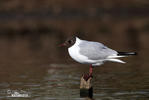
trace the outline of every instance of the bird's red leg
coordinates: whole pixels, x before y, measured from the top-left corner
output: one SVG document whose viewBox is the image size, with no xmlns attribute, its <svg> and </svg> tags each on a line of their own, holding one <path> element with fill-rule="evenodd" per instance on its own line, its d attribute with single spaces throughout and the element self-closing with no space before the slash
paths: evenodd
<svg viewBox="0 0 149 100">
<path fill-rule="evenodd" d="M 89 74 L 89 76 L 92 76 L 93 71 L 93 67 L 94 66 L 90 65 Z"/>
<path fill-rule="evenodd" d="M 93 66 L 91 65 L 90 64 L 89 73 L 85 74 L 83 74 L 83 78 L 87 81 L 90 77 L 94 77 L 92 76 L 93 70 Z"/>
</svg>

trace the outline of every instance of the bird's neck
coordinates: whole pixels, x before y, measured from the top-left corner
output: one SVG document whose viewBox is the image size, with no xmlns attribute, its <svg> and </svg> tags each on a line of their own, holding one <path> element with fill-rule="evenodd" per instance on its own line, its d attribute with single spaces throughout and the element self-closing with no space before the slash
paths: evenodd
<svg viewBox="0 0 149 100">
<path fill-rule="evenodd" d="M 79 45 L 80 41 L 81 43 L 81 38 L 80 40 L 77 36 L 76 39 L 75 45 Z"/>
</svg>

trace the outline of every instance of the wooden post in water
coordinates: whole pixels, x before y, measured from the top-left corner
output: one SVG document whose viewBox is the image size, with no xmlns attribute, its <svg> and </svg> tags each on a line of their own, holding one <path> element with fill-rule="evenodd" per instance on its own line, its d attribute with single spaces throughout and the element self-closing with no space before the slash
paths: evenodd
<svg viewBox="0 0 149 100">
<path fill-rule="evenodd" d="M 81 78 L 80 83 L 80 97 L 87 97 L 92 98 L 93 96 L 93 92 L 92 81 L 91 83 L 92 79 L 92 76 L 89 76 L 84 74 Z"/>
</svg>

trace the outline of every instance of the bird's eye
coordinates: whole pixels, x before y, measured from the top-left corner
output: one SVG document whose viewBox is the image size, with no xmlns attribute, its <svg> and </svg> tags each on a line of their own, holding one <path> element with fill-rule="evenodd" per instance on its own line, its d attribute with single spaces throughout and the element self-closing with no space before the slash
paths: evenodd
<svg viewBox="0 0 149 100">
<path fill-rule="evenodd" d="M 71 44 L 71 40 L 69 40 L 68 43 Z"/>
</svg>

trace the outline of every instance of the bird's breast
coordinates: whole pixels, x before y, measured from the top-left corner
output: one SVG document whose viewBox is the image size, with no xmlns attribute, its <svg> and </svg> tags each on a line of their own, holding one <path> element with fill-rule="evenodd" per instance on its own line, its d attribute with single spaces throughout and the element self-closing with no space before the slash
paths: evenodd
<svg viewBox="0 0 149 100">
<path fill-rule="evenodd" d="M 71 46 L 73 47 L 68 48 L 69 55 L 73 58 L 71 59 L 73 59 L 78 62 L 81 63 L 88 63 L 86 62 L 88 58 L 84 56 L 79 53 L 80 48 L 76 45 Z"/>
</svg>

